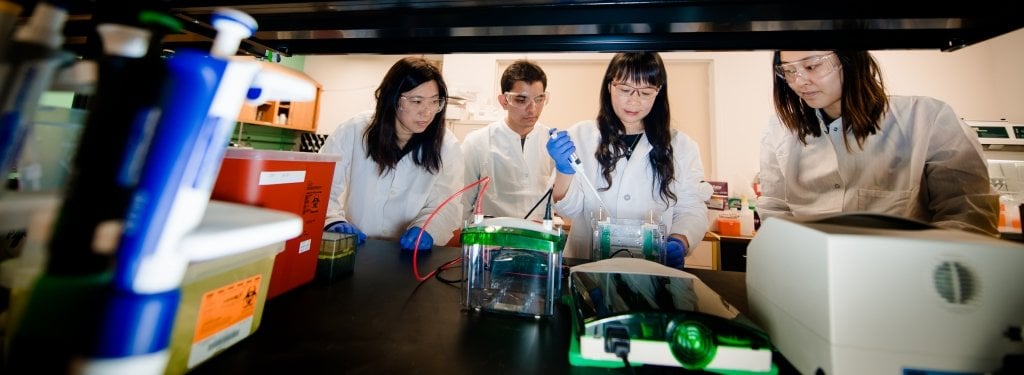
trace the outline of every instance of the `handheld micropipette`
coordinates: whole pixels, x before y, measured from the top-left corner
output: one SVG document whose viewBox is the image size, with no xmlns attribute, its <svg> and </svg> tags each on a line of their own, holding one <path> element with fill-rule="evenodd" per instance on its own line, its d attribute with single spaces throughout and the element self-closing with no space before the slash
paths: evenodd
<svg viewBox="0 0 1024 375">
<path fill-rule="evenodd" d="M 574 151 L 569 157 L 570 163 L 575 171 L 579 174 L 579 177 L 583 180 L 585 185 L 589 188 L 589 190 L 594 196 L 596 198 L 602 209 L 605 207 L 604 203 L 597 191 L 588 178 L 580 166 L 581 162 Z M 553 129 L 550 133 L 550 138 L 555 139 L 556 137 L 557 129 Z"/>
</svg>

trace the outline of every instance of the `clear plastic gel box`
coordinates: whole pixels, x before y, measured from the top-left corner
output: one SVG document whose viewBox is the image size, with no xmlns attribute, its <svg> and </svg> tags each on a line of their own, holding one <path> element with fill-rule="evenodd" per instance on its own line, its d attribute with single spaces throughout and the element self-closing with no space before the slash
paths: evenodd
<svg viewBox="0 0 1024 375">
<path fill-rule="evenodd" d="M 464 293 L 463 304 L 469 309 L 526 316 L 537 318 L 553 315 L 556 305 L 560 299 L 562 253 L 568 234 L 559 228 L 547 229 L 541 224 L 523 219 L 502 217 L 486 219 L 463 229 L 461 235 L 463 246 L 464 278 L 463 287 Z"/>
<path fill-rule="evenodd" d="M 591 257 L 594 261 L 615 257 L 623 257 L 642 258 L 664 264 L 665 256 L 664 252 L 665 234 L 666 230 L 663 224 L 641 219 L 627 219 L 605 218 L 592 220 L 593 236 L 593 247 Z"/>
</svg>

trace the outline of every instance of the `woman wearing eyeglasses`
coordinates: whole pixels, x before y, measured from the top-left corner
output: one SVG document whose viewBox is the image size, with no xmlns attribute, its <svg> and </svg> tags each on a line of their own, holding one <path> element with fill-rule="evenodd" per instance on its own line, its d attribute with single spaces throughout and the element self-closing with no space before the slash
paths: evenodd
<svg viewBox="0 0 1024 375">
<path fill-rule="evenodd" d="M 554 166 L 545 151 L 549 128 L 538 121 L 549 99 L 549 95 L 546 91 L 547 76 L 539 66 L 529 61 L 519 59 L 503 71 L 500 81 L 501 92 L 497 95 L 497 101 L 506 112 L 505 118 L 466 134 L 461 144 L 465 159 L 467 184 L 489 175 L 491 179 L 483 199 L 483 215 L 527 218 L 539 221 L 543 219 L 544 208 L 535 209 L 538 201 L 546 195 Z M 464 193 L 468 222 L 473 220 L 473 209 L 476 203 L 479 186 Z"/>
<path fill-rule="evenodd" d="M 573 220 L 565 253 L 567 257 L 591 258 L 592 240 L 591 218 L 601 209 L 606 217 L 618 219 L 653 219 L 665 226 L 668 238 L 665 245 L 666 265 L 681 268 L 688 249 L 701 241 L 708 227 L 705 201 L 710 194 L 701 193 L 700 185 L 705 177 L 697 144 L 686 135 L 671 128 L 667 91 L 668 79 L 663 61 L 657 53 L 622 53 L 614 55 L 608 66 L 601 86 L 599 112 L 596 119 L 579 122 L 565 131 L 557 131 L 547 145 L 549 154 L 554 160 L 557 170 L 553 193 L 556 211 Z M 596 198 L 583 178 L 589 179 L 600 199 Z M 577 155 L 580 163 L 574 166 L 570 159 Z"/>
<path fill-rule="evenodd" d="M 375 92 L 376 108 L 353 117 L 342 124 L 326 139 L 319 153 L 341 155 L 341 160 L 336 165 L 327 211 L 325 231 L 357 234 L 359 246 L 366 238 L 399 239 L 403 249 L 412 249 L 429 215 L 446 199 L 462 187 L 464 170 L 462 154 L 455 137 L 443 126 L 447 88 L 439 70 L 424 58 L 408 57 L 397 61 L 390 69 Z M 462 221 L 462 205 L 458 199 L 453 199 L 433 218 L 420 239 L 419 250 L 429 250 L 434 243 L 445 244 Z"/>
<path fill-rule="evenodd" d="M 760 181 L 763 194 L 757 201 L 760 216 L 801 216 L 845 212 L 872 212 L 915 219 L 948 228 L 954 228 L 997 236 L 998 197 L 990 186 L 986 164 L 974 132 L 943 102 L 930 97 L 886 95 L 878 64 L 867 51 L 776 51 L 774 55 L 774 100 L 778 118 L 770 123 L 761 145 Z"/>
</svg>

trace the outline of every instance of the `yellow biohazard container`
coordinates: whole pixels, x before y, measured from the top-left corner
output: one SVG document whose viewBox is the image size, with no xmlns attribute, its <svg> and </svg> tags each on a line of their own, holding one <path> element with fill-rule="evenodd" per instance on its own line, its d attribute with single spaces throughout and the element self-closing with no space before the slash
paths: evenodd
<svg viewBox="0 0 1024 375">
<path fill-rule="evenodd" d="M 197 263 L 190 264 L 183 281 L 181 299 L 172 332 L 170 354 L 165 374 L 182 374 L 250 335 L 259 327 L 276 255 L 285 248 L 283 242 L 242 253 Z"/>
</svg>

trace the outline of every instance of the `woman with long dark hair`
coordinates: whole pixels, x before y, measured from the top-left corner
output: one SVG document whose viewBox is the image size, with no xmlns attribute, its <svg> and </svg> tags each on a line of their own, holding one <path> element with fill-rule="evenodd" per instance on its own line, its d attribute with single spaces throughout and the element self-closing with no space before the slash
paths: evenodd
<svg viewBox="0 0 1024 375">
<path fill-rule="evenodd" d="M 367 238 L 399 239 L 403 248 L 411 249 L 427 218 L 444 200 L 462 187 L 464 170 L 462 154 L 454 136 L 448 133 L 444 123 L 447 88 L 439 70 L 427 60 L 416 57 L 407 57 L 396 62 L 386 74 L 375 93 L 376 109 L 355 116 L 339 126 L 326 140 L 319 153 L 341 155 L 336 167 L 328 206 L 325 230 L 358 235 L 359 245 Z M 433 243 L 446 244 L 461 223 L 462 211 L 460 200 L 454 199 L 433 219 L 420 240 L 420 249 L 430 249 Z"/>
<path fill-rule="evenodd" d="M 990 185 L 986 164 L 974 132 L 957 116 L 949 105 L 934 98 L 919 96 L 890 96 L 886 94 L 878 64 L 867 51 L 775 51 L 773 64 L 775 77 L 773 90 L 777 119 L 771 122 L 762 142 L 759 173 L 762 195 L 756 204 L 761 217 L 784 216 L 805 216 L 844 212 L 867 212 L 893 215 L 932 223 L 938 226 L 997 235 L 998 197 Z"/>
<path fill-rule="evenodd" d="M 596 119 L 579 122 L 565 131 L 556 132 L 548 144 L 548 152 L 557 164 L 553 195 L 557 212 L 573 220 L 565 256 L 591 259 L 592 237 L 591 220 L 599 209 L 605 217 L 620 219 L 645 219 L 665 225 L 667 238 L 665 248 L 667 265 L 682 268 L 687 250 L 701 241 L 707 229 L 705 197 L 701 197 L 699 185 L 705 177 L 697 144 L 686 135 L 670 127 L 667 72 L 659 53 L 619 53 L 614 56 L 607 67 L 600 91 L 600 109 Z M 574 168 L 580 168 L 596 189 L 600 200 L 594 196 Z M 578 155 L 580 163 L 574 167 L 569 160 L 573 154 Z"/>
</svg>

